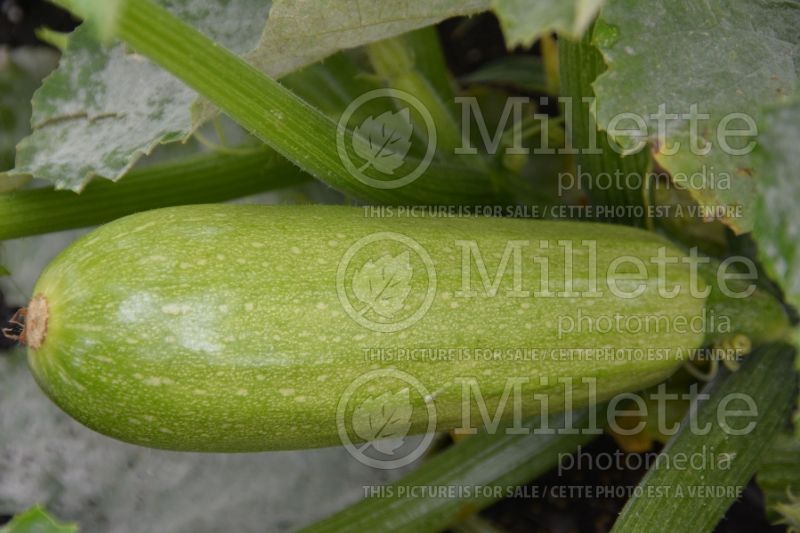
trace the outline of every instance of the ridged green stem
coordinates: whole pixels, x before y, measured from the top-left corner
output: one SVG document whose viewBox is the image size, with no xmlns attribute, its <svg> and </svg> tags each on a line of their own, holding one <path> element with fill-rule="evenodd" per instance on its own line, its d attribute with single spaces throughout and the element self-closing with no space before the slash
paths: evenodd
<svg viewBox="0 0 800 533">
<path fill-rule="evenodd" d="M 596 205 L 615 206 L 646 207 L 645 181 L 649 172 L 650 158 L 647 148 L 633 155 L 622 156 L 611 148 L 606 133 L 597 131 L 595 120 L 583 98 L 595 96 L 591 85 L 606 66 L 600 53 L 591 43 L 592 30 L 588 30 L 581 41 L 572 41 L 566 38 L 559 40 L 561 87 L 562 96 L 572 99 L 572 121 L 565 126 L 571 132 L 573 148 L 579 150 L 576 161 L 580 171 L 590 177 L 588 183 L 581 182 L 591 201 Z M 604 221 L 643 226 L 647 224 L 646 214 L 644 219 L 627 216 L 616 216 L 602 219 Z M 621 177 L 619 186 L 612 178 L 612 187 L 607 186 L 605 173 L 614 178 L 616 172 Z M 592 134 L 596 139 L 596 148 L 600 153 L 587 153 Z M 627 183 L 624 177 L 632 174 L 638 177 L 630 182 L 641 186 L 633 188 L 626 188 Z M 576 174 L 576 183 L 581 178 Z M 602 182 L 598 176 L 604 177 Z"/>
<path fill-rule="evenodd" d="M 305 182 L 309 176 L 267 148 L 257 148 L 251 153 L 243 155 L 204 154 L 174 162 L 133 170 L 117 183 L 104 180 L 94 180 L 80 194 L 48 188 L 17 191 L 0 195 L 0 240 L 4 240 L 100 224 L 135 212 L 167 206 L 219 202 Z"/>
<path fill-rule="evenodd" d="M 628 501 L 612 531 L 618 533 L 649 531 L 689 531 L 701 533 L 713 530 L 728 508 L 737 498 L 737 490 L 742 490 L 754 474 L 764 454 L 785 423 L 795 393 L 796 375 L 793 369 L 794 349 L 787 345 L 777 344 L 765 347 L 749 356 L 740 370 L 730 375 L 723 375 L 701 392 L 708 398 L 693 406 L 687 416 L 694 416 L 694 428 L 710 428 L 707 432 L 693 431 L 688 418 L 683 421 L 681 429 L 662 450 L 660 466 L 652 467 L 640 483 L 634 496 Z M 719 409 L 748 411 L 749 407 L 740 399 L 744 396 L 751 399 L 757 410 L 756 416 L 733 415 L 727 418 L 729 428 L 720 423 Z M 677 466 L 682 457 L 685 465 L 698 454 L 702 454 L 702 461 L 694 459 L 696 466 L 681 468 Z M 754 423 L 750 431 L 744 431 L 748 423 Z M 742 433 L 733 434 L 731 429 Z"/>
<path fill-rule="evenodd" d="M 446 158 L 452 157 L 462 142 L 460 129 L 450 110 L 433 85 L 416 66 L 416 58 L 412 47 L 406 35 L 369 44 L 366 48 L 371 63 L 376 72 L 390 87 L 413 95 L 421 102 L 430 114 L 436 127 L 439 153 Z M 425 132 L 425 123 L 418 123 L 415 130 Z M 416 113 L 411 116 L 417 118 Z"/>
<path fill-rule="evenodd" d="M 498 490 L 502 494 L 544 473 L 557 464 L 562 454 L 570 454 L 595 436 L 587 432 L 546 434 L 510 435 L 503 433 L 502 429 L 496 434 L 479 433 L 430 458 L 418 469 L 388 487 L 386 493 L 392 496 L 367 498 L 337 514 L 305 529 L 304 533 L 383 531 L 413 531 L 417 533 L 440 531 L 497 501 Z M 416 485 L 426 489 L 442 487 L 450 497 L 431 498 L 400 495 L 400 491 Z M 590 416 L 587 410 L 573 413 L 572 428 L 588 427 Z M 540 418 L 533 418 L 524 425 L 532 430 L 540 426 Z M 550 428 L 564 427 L 552 420 Z"/>
</svg>

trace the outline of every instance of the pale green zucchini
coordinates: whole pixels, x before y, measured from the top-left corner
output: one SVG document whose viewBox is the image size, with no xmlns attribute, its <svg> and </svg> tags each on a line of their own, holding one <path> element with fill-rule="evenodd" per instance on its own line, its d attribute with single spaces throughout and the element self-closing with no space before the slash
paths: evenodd
<svg viewBox="0 0 800 533">
<path fill-rule="evenodd" d="M 668 377 L 703 339 L 703 331 L 676 331 L 675 323 L 703 319 L 706 298 L 690 294 L 690 267 L 680 262 L 666 267 L 664 285 L 679 292 L 672 298 L 659 293 L 654 258 L 662 247 L 667 257 L 681 259 L 683 253 L 652 233 L 612 225 L 478 218 L 377 216 L 369 210 L 341 207 L 281 207 L 212 205 L 170 208 L 133 215 L 105 225 L 68 247 L 42 274 L 29 307 L 23 340 L 27 343 L 30 366 L 43 390 L 70 415 L 97 431 L 128 442 L 175 450 L 248 451 L 340 445 L 344 430 L 351 441 L 462 427 L 465 402 L 474 428 L 482 424 L 481 410 L 469 381 L 474 378 L 491 418 L 506 392 L 504 417 L 540 415 L 541 394 L 548 397 L 551 411 L 564 409 L 565 380 L 574 380 L 570 408 L 654 384 Z M 622 256 L 639 258 L 646 267 L 647 282 L 631 281 L 632 263 L 619 263 L 617 274 L 608 276 L 610 264 Z M 399 413 L 400 423 L 390 431 L 370 425 L 374 409 Z M 628 327 L 601 331 L 603 316 L 627 319 Z M 641 285 L 643 292 L 632 299 L 613 294 L 610 285 L 629 292 Z M 591 398 L 584 378 L 596 381 L 597 397 Z M 647 316 L 660 319 L 660 328 L 644 327 Z M 474 255 L 477 249 L 484 261 L 483 279 Z M 547 260 L 549 285 L 543 283 L 542 264 Z M 512 407 L 517 391 L 522 399 L 518 414 Z M 577 321 L 572 331 L 564 331 L 567 318 Z M 498 276 L 505 251 L 507 271 Z M 584 241 L 595 241 L 596 253 Z"/>
</svg>

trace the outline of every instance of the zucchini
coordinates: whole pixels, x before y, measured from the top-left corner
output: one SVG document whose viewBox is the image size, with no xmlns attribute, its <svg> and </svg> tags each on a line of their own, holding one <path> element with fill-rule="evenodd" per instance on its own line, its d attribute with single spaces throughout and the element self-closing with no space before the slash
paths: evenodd
<svg viewBox="0 0 800 533">
<path fill-rule="evenodd" d="M 704 331 L 676 331 L 674 327 L 645 328 L 646 317 L 697 324 L 705 315 L 705 296 L 691 294 L 692 275 L 682 252 L 652 233 L 612 225 L 477 217 L 406 216 L 397 208 L 376 214 L 371 208 L 204 205 L 167 208 L 133 215 L 102 226 L 70 246 L 47 267 L 36 284 L 22 336 L 28 347 L 29 364 L 41 388 L 65 411 L 92 429 L 124 441 L 165 449 L 227 452 L 304 448 L 341 444 L 343 431 L 354 442 L 432 430 L 471 429 L 492 422 L 500 405 L 503 418 L 520 418 L 601 401 L 617 393 L 644 388 L 668 377 L 703 341 Z M 677 262 L 664 268 L 664 287 L 677 291 L 667 297 L 656 284 L 658 250 Z M 394 411 L 393 428 L 376 427 L 372 415 Z M 569 318 L 584 327 L 569 330 Z"/>
</svg>

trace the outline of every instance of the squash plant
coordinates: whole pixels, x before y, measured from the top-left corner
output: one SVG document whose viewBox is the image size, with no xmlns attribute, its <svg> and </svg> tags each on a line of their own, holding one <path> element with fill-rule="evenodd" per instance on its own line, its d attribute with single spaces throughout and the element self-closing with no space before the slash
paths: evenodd
<svg viewBox="0 0 800 533">
<path fill-rule="evenodd" d="M 712 531 L 754 476 L 766 491 L 769 518 L 797 528 L 797 467 L 795 429 L 797 312 L 800 284 L 793 199 L 798 188 L 800 4 L 793 0 L 720 0 L 697 5 L 677 0 L 515 1 L 326 3 L 195 0 L 53 0 L 85 21 L 71 35 L 41 34 L 62 51 L 61 61 L 33 97 L 32 132 L 16 146 L 15 167 L 0 175 L 0 237 L 5 240 L 107 223 L 71 245 L 43 271 L 26 305 L 3 332 L 26 346 L 30 368 L 42 390 L 72 417 L 101 433 L 142 446 L 187 451 L 242 452 L 343 445 L 355 456 L 371 447 L 387 460 L 363 459 L 378 468 L 409 464 L 394 460 L 408 434 L 429 445 L 451 430 L 453 442 L 419 448 L 415 470 L 307 529 L 318 531 L 487 528 L 477 513 L 564 462 L 604 431 L 628 451 L 665 446 L 631 494 L 612 529 Z M 498 18 L 508 48 L 515 51 L 466 74 L 451 70 L 470 53 L 442 47 L 441 38 L 453 17 L 469 17 L 488 10 Z M 310 183 L 326 185 L 328 198 L 349 207 L 205 205 Z M 683 400 L 671 432 L 640 407 L 667 386 Z M 146 155 L 192 139 L 209 150 L 153 162 Z M 631 319 L 645 316 L 669 330 L 632 329 Z M 591 393 L 556 385 L 592 382 Z M 523 264 L 537 267 L 523 278 L 516 273 Z M 463 18 L 456 33 L 482 19 Z M 675 468 L 698 454 L 707 461 Z M 478 408 L 463 411 L 478 389 Z"/>
</svg>

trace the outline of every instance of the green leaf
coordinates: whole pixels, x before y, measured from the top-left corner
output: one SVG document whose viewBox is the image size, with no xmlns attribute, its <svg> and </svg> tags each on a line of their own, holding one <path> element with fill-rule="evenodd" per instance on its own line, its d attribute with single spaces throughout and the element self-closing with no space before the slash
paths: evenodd
<svg viewBox="0 0 800 533">
<path fill-rule="evenodd" d="M 285 0 L 276 3 L 270 13 L 268 21 L 257 47 L 248 57 L 252 64 L 271 77 L 280 77 L 298 68 L 318 61 L 340 50 L 351 48 L 391 37 L 437 23 L 447 18 L 481 12 L 489 9 L 489 0 L 409 0 L 402 2 L 391 0 L 373 0 L 369 2 L 355 2 L 351 0 L 317 0 L 311 10 L 305 0 Z"/>
<path fill-rule="evenodd" d="M 409 389 L 403 388 L 393 394 L 394 398 L 390 399 L 390 393 L 386 392 L 378 397 L 368 397 L 354 409 L 352 420 L 353 429 L 358 436 L 367 442 L 378 451 L 386 455 L 392 455 L 402 444 L 411 427 L 411 418 L 413 410 L 410 400 Z"/>
<path fill-rule="evenodd" d="M 794 348 L 776 343 L 750 354 L 736 373 L 722 375 L 701 392 L 708 397 L 692 405 L 687 417 L 694 415 L 692 424 L 685 418 L 679 431 L 668 443 L 655 463 L 642 480 L 633 496 L 627 503 L 613 529 L 613 533 L 648 531 L 690 531 L 700 533 L 712 530 L 754 474 L 770 445 L 785 423 L 795 393 L 796 376 L 793 370 Z M 752 411 L 754 405 L 756 415 L 741 415 Z M 721 417 L 720 412 L 726 412 L 732 416 Z M 752 403 L 745 403 L 748 396 Z"/>
<path fill-rule="evenodd" d="M 800 197 L 800 181 L 798 177 L 800 162 L 800 99 L 769 109 L 764 113 L 760 127 L 759 147 L 753 158 L 760 169 L 753 234 L 758 244 L 760 257 L 768 273 L 783 289 L 787 300 L 800 310 L 800 251 L 797 246 L 800 239 L 800 220 L 797 215 L 797 202 Z"/>
<path fill-rule="evenodd" d="M 682 0 L 619 0 L 606 5 L 595 29 L 595 40 L 610 67 L 595 83 L 596 111 L 599 126 L 607 131 L 614 116 L 632 112 L 645 120 L 648 130 L 646 138 L 625 138 L 618 134 L 615 139 L 626 148 L 632 148 L 640 140 L 648 140 L 655 146 L 654 155 L 657 162 L 673 176 L 673 180 L 688 187 L 696 201 L 705 206 L 742 206 L 742 213 L 728 213 L 720 219 L 737 232 L 746 232 L 752 228 L 754 216 L 755 182 L 763 178 L 763 171 L 754 165 L 751 155 L 733 155 L 718 142 L 719 124 L 731 113 L 745 113 L 757 120 L 758 111 L 765 105 L 793 92 L 798 83 L 798 65 L 800 61 L 800 3 L 779 1 L 747 2 L 724 0 L 713 2 L 686 2 Z M 668 120 L 662 140 L 658 138 L 658 120 L 653 117 L 664 104 L 666 114 L 690 114 L 694 103 L 698 113 L 709 114 L 708 120 L 696 120 L 697 144 L 712 143 L 708 155 L 699 155 L 690 145 L 691 120 Z M 744 150 L 751 138 L 730 139 L 730 148 Z M 728 129 L 746 129 L 745 119 L 731 119 Z M 678 142 L 681 148 L 673 155 L 665 153 Z M 617 124 L 618 129 L 631 127 L 630 120 Z"/>
<path fill-rule="evenodd" d="M 71 35 L 58 70 L 47 78 L 33 100 L 33 133 L 19 145 L 15 173 L 32 175 L 53 182 L 57 187 L 80 191 L 95 175 L 115 180 L 126 173 L 141 156 L 149 153 L 160 143 L 186 139 L 194 131 L 190 107 L 197 94 L 170 74 L 140 55 L 132 53 L 121 43 L 107 49 L 98 43 L 90 27 L 84 24 Z M 255 46 L 269 8 L 269 3 L 243 0 L 178 0 L 165 3 L 170 11 L 184 19 L 221 44 L 238 53 L 243 53 Z"/>
<path fill-rule="evenodd" d="M 391 319 L 401 309 L 411 290 L 410 283 L 413 274 L 413 270 L 410 262 L 410 253 L 406 251 L 394 257 L 388 254 L 384 255 L 376 261 L 369 260 L 355 275 L 353 279 L 353 289 L 355 297 L 367 305 L 362 311 L 362 314 L 372 310 L 383 318 Z"/>
<path fill-rule="evenodd" d="M 40 506 L 36 506 L 21 514 L 16 516 L 5 526 L 0 529 L 0 533 L 76 533 L 78 530 L 77 526 L 59 523 L 52 517 Z"/>
<path fill-rule="evenodd" d="M 555 31 L 563 35 L 579 39 L 589 26 L 605 0 L 537 0 L 533 2 L 529 0 L 492 0 L 492 7 L 499 19 L 504 33 L 507 46 L 512 49 L 517 46 L 530 47 L 539 37 L 548 32 Z"/>
</svg>

